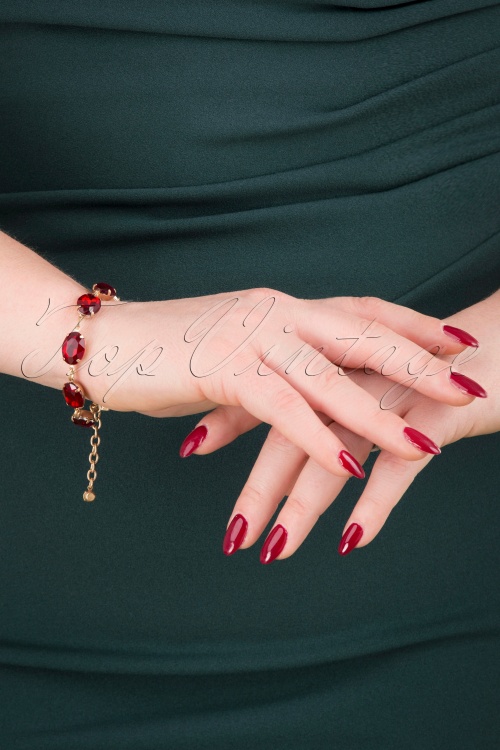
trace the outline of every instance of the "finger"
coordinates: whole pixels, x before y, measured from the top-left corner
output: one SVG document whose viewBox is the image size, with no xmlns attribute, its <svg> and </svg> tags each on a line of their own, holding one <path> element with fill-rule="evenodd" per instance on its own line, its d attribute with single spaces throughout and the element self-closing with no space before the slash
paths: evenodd
<svg viewBox="0 0 500 750">
<path fill-rule="evenodd" d="M 226 532 L 223 544 L 223 551 L 228 555 L 252 545 L 259 537 L 285 495 L 291 490 L 308 459 L 306 453 L 272 427 L 269 432 L 247 480 L 236 502 L 226 528 Z M 317 416 L 326 426 L 330 419 L 322 413 Z M 325 475 L 343 482 L 341 478 L 336 478 L 323 468 Z"/>
<path fill-rule="evenodd" d="M 309 534 L 320 517 L 336 499 L 348 480 L 329 474 L 313 460 L 309 459 L 300 473 L 290 494 L 280 511 L 262 547 L 260 559 L 265 565 L 275 560 L 282 560 L 294 554 Z M 343 436 L 343 441 L 348 445 L 350 450 L 362 464 L 368 457 L 372 444 L 360 437 L 351 433 L 350 436 Z M 338 433 L 339 426 L 334 424 L 329 427 Z M 252 543 L 251 535 L 248 543 Z"/>
<path fill-rule="evenodd" d="M 249 412 L 261 420 L 274 426 L 278 432 L 310 456 L 328 471 L 338 476 L 354 476 L 364 479 L 364 471 L 339 438 L 326 427 L 304 397 L 283 379 L 267 377 L 262 384 L 262 378 L 256 379 L 254 388 L 240 387 L 241 393 L 236 393 L 241 405 Z"/>
<path fill-rule="evenodd" d="M 375 462 L 365 489 L 355 506 L 347 523 L 344 528 L 338 548 L 339 554 L 346 555 L 354 549 L 365 546 L 374 539 L 386 522 L 392 510 L 398 503 L 419 472 L 434 458 L 430 455 L 415 462 L 408 462 L 383 450 Z"/>
<path fill-rule="evenodd" d="M 183 458 L 193 454 L 200 455 L 209 454 L 227 445 L 246 432 L 261 424 L 261 420 L 251 414 L 241 406 L 230 406 L 222 405 L 205 415 L 185 438 L 180 448 L 179 453 Z"/>
<path fill-rule="evenodd" d="M 308 457 L 302 450 L 282 436 L 275 428 L 271 428 L 268 439 L 265 444 L 265 452 L 261 452 L 237 501 L 227 525 L 222 548 L 226 555 L 233 554 L 237 549 L 251 546 L 260 536 L 281 501 L 307 461 Z"/>
<path fill-rule="evenodd" d="M 335 307 L 339 307 L 348 313 L 372 320 L 375 319 L 402 336 L 418 344 L 428 351 L 438 346 L 440 355 L 460 352 L 469 346 L 476 348 L 480 345 L 478 340 L 470 333 L 442 321 L 438 318 L 420 313 L 411 308 L 375 297 L 366 296 L 364 297 L 344 297 L 330 298 Z"/>
<path fill-rule="evenodd" d="M 396 383 L 408 386 L 428 397 L 450 405 L 459 406 L 469 404 L 475 396 L 486 397 L 486 393 L 478 383 L 470 382 L 459 373 L 453 373 L 450 363 L 395 332 L 375 318 L 370 319 L 348 314 L 321 300 L 300 301 L 294 309 L 295 315 L 293 321 L 295 336 L 321 350 L 328 359 L 345 368 L 368 368 L 383 375 Z M 332 330 L 332 320 L 336 322 Z"/>
<path fill-rule="evenodd" d="M 429 436 L 418 435 L 411 425 L 393 411 L 381 408 L 380 401 L 345 375 L 318 351 L 315 356 L 317 376 L 309 376 L 303 368 L 295 367 L 281 367 L 280 357 L 273 351 L 266 355 L 264 370 L 258 372 L 269 379 L 276 374 L 291 384 L 296 391 L 301 394 L 314 409 L 329 415 L 334 420 L 350 430 L 385 449 L 407 460 L 419 460 L 422 456 L 422 452 L 439 453 L 439 449 Z M 293 350 L 305 349 L 307 354 L 310 348 L 294 336 L 290 335 L 289 342 Z"/>
</svg>

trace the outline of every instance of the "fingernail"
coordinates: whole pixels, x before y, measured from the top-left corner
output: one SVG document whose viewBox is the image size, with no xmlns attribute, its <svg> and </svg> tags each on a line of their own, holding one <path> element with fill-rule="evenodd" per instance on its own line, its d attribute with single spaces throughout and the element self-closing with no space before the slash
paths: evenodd
<svg viewBox="0 0 500 750">
<path fill-rule="evenodd" d="M 465 331 L 459 328 L 453 326 L 447 325 L 443 325 L 443 332 L 447 335 L 460 343 L 468 346 L 477 347 L 479 346 L 479 342 L 471 335 Z"/>
<path fill-rule="evenodd" d="M 487 397 L 487 392 L 475 381 L 461 373 L 455 372 L 451 372 L 450 377 L 451 382 L 460 390 L 465 393 L 476 397 L 485 398 Z"/>
<path fill-rule="evenodd" d="M 223 551 L 225 555 L 230 555 L 236 552 L 244 541 L 248 527 L 248 522 L 242 514 L 236 514 L 227 528 L 223 542 Z"/>
<path fill-rule="evenodd" d="M 271 563 L 282 552 L 287 540 L 287 531 L 280 523 L 271 530 L 271 531 L 265 541 L 260 554 L 260 562 L 264 564 Z"/>
<path fill-rule="evenodd" d="M 361 465 L 349 452 L 345 450 L 341 450 L 338 455 L 339 455 L 339 460 L 341 465 L 352 474 L 358 478 L 365 478 L 365 473 Z"/>
<path fill-rule="evenodd" d="M 408 442 L 415 446 L 422 451 L 428 453 L 437 455 L 441 453 L 440 448 L 428 437 L 416 429 L 409 427 L 405 427 L 403 431 L 404 435 Z"/>
<path fill-rule="evenodd" d="M 179 453 L 180 457 L 186 457 L 190 455 L 199 447 L 206 437 L 208 431 L 206 425 L 200 425 L 187 435 L 180 448 Z"/>
<path fill-rule="evenodd" d="M 338 547 L 338 553 L 341 555 L 346 555 L 353 550 L 363 535 L 363 529 L 359 524 L 353 523 L 348 528 L 342 537 Z"/>
</svg>

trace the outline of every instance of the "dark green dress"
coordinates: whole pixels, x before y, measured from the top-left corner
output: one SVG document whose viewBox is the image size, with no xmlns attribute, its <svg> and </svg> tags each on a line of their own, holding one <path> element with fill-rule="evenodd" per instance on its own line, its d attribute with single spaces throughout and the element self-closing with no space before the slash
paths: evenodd
<svg viewBox="0 0 500 750">
<path fill-rule="evenodd" d="M 100 279 L 115 284 L 123 299 L 157 300 L 268 286 L 302 298 L 373 294 L 442 318 L 486 297 L 500 282 L 500 3 L 484 0 L 298 2 L 262 0 L 5 0 L 0 3 L 0 227 L 88 286 Z M 221 551 L 227 521 L 269 428 L 264 424 L 212 455 L 180 459 L 179 445 L 201 416 L 158 420 L 133 413 L 104 414 L 96 502 L 84 503 L 80 494 L 88 466 L 87 439 L 71 423 L 60 392 L 4 374 L 0 378 L 2 436 L 0 500 L 0 747 L 9 750 L 277 750 L 472 750 L 497 748 L 499 735 L 499 433 L 451 444 L 416 480 L 373 543 L 343 558 L 336 552 L 342 529 L 361 490 L 351 481 L 292 558 L 265 566 L 257 558 L 269 526 L 256 545 L 227 558 Z"/>
</svg>

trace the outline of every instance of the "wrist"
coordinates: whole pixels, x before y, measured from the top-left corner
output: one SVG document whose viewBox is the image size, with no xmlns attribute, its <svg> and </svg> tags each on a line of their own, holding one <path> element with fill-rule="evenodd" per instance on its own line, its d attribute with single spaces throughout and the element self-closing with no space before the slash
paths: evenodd
<svg viewBox="0 0 500 750">
<path fill-rule="evenodd" d="M 106 369 L 113 356 L 113 347 L 106 341 L 111 309 L 125 304 L 115 295 L 115 290 L 109 286 L 109 295 L 102 291 L 87 290 L 82 305 L 75 304 L 73 325 L 67 331 L 61 343 L 59 355 L 64 371 L 63 381 L 57 386 L 61 389 L 64 384 L 75 383 L 83 394 L 85 399 L 105 408 L 109 408 L 104 402 L 106 387 Z"/>
<path fill-rule="evenodd" d="M 52 294 L 47 300 L 43 300 L 43 308 L 38 300 L 38 307 L 33 304 L 31 313 L 26 323 L 26 329 L 31 331 L 31 336 L 25 335 L 23 339 L 30 342 L 30 347 L 20 351 L 19 371 L 11 373 L 19 375 L 25 379 L 52 388 L 61 389 L 65 381 L 69 365 L 63 360 L 61 348 L 65 337 L 74 327 L 78 321 L 77 305 L 76 300 L 88 290 L 77 282 L 69 281 L 62 287 L 58 287 L 56 294 Z"/>
</svg>

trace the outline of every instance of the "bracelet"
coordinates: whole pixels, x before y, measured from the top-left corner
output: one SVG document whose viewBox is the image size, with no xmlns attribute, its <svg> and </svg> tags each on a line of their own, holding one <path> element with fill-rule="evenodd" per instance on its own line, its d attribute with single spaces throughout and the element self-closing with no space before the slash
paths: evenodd
<svg viewBox="0 0 500 750">
<path fill-rule="evenodd" d="M 73 423 L 81 426 L 94 428 L 90 441 L 91 449 L 89 456 L 90 468 L 87 472 L 88 485 L 83 494 L 83 499 L 88 502 L 96 499 L 92 488 L 98 475 L 95 466 L 99 457 L 97 451 L 100 441 L 99 430 L 101 426 L 101 412 L 109 409 L 92 402 L 88 411 L 82 408 L 87 398 L 81 385 L 74 381 L 75 364 L 83 358 L 85 351 L 85 339 L 78 330 L 81 322 L 85 316 L 93 316 L 101 309 L 101 301 L 119 300 L 113 287 L 108 284 L 100 282 L 93 285 L 92 292 L 81 295 L 77 300 L 79 317 L 76 325 L 66 337 L 62 345 L 62 352 L 63 360 L 71 366 L 66 374 L 69 379 L 62 387 L 63 395 L 67 404 L 74 409 L 71 419 Z"/>
</svg>

